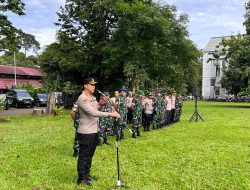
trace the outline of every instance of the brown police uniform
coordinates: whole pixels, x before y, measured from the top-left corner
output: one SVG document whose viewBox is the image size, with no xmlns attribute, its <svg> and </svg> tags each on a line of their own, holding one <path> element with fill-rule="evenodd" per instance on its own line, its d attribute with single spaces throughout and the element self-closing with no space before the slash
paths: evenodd
<svg viewBox="0 0 250 190">
<path fill-rule="evenodd" d="M 78 131 L 77 136 L 79 143 L 79 152 L 77 168 L 78 174 L 79 176 L 78 181 L 79 184 L 81 180 L 90 180 L 90 171 L 92 160 L 98 141 L 98 135 L 99 127 L 98 125 L 99 117 L 107 117 L 109 113 L 105 112 L 101 112 L 97 110 L 98 108 L 97 102 L 95 97 L 90 95 L 90 96 L 85 95 L 84 91 L 79 97 L 76 103 L 78 105 L 79 109 L 80 119 Z"/>
</svg>

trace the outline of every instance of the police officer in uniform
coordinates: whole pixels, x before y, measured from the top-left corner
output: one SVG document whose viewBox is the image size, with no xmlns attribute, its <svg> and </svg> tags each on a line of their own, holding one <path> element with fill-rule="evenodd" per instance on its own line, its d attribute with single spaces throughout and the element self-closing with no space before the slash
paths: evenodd
<svg viewBox="0 0 250 190">
<path fill-rule="evenodd" d="M 94 98 L 95 85 L 97 82 L 92 78 L 86 78 L 83 83 L 84 87 L 84 91 L 78 98 L 76 103 L 78 107 L 79 111 L 80 118 L 79 123 L 79 127 L 77 133 L 77 138 L 79 142 L 79 151 L 77 167 L 78 177 L 77 184 L 92 185 L 90 181 L 94 179 L 90 177 L 90 172 L 92 160 L 98 141 L 98 133 L 99 129 L 98 124 L 99 117 L 114 117 L 118 118 L 121 116 L 116 112 L 102 112 L 98 111 L 98 106 L 95 96 Z"/>
<path fill-rule="evenodd" d="M 150 130 L 150 125 L 152 120 L 153 110 L 154 109 L 153 104 L 153 94 L 151 93 L 149 93 L 147 98 L 144 99 L 143 102 L 144 115 L 145 118 L 144 119 L 145 122 L 143 123 L 144 131 L 145 132 L 151 131 Z"/>
</svg>

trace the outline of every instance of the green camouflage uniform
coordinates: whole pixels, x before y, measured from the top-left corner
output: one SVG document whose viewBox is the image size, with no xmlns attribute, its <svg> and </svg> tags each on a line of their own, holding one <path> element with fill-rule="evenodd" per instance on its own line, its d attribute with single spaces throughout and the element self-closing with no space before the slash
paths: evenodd
<svg viewBox="0 0 250 190">
<path fill-rule="evenodd" d="M 126 127 L 127 123 L 127 111 L 126 102 L 126 98 L 121 96 L 118 96 L 115 101 L 116 105 L 118 105 L 118 110 L 117 110 L 121 117 L 122 118 L 116 119 L 115 120 L 115 130 L 116 130 L 115 132 L 117 136 L 118 141 L 120 139 L 124 139 L 124 128 Z"/>
<path fill-rule="evenodd" d="M 161 127 L 165 126 L 165 122 L 166 108 L 166 103 L 163 97 L 160 97 L 161 105 L 161 120 L 160 127 Z"/>
<path fill-rule="evenodd" d="M 183 103 L 181 98 L 177 99 L 176 98 L 175 104 L 176 108 L 175 112 L 174 121 L 176 122 L 180 121 L 180 119 L 182 112 L 182 107 Z"/>
<path fill-rule="evenodd" d="M 165 110 L 164 104 L 165 106 L 164 101 L 162 97 L 155 97 L 153 100 L 154 111 L 153 112 L 153 119 L 152 123 L 153 125 L 153 129 L 158 128 L 160 128 L 160 126 L 164 119 L 163 110 L 164 108 Z"/>
<path fill-rule="evenodd" d="M 111 132 L 111 128 L 113 123 L 113 119 L 110 117 L 101 117 L 99 120 L 99 126 L 100 130 L 99 134 L 99 138 L 103 138 L 105 144 L 107 144 L 108 136 Z M 100 111 L 105 112 L 112 112 L 112 104 L 109 102 L 107 102 L 102 108 Z"/>
<path fill-rule="evenodd" d="M 79 145 L 77 138 L 77 131 L 79 127 L 80 123 L 80 116 L 79 112 L 78 107 L 75 103 L 72 109 L 72 112 L 73 110 L 76 114 L 76 115 L 73 126 L 74 126 L 75 130 L 74 144 L 73 145 L 74 154 L 77 154 L 78 153 L 78 149 Z"/>
<path fill-rule="evenodd" d="M 134 107 L 132 114 L 132 130 L 133 132 L 132 137 L 135 138 L 136 138 L 136 134 L 134 133 L 137 133 L 137 136 L 140 136 L 140 131 L 139 129 L 142 125 L 142 102 L 141 98 L 137 97 L 134 97 L 132 101 L 132 103 Z"/>
</svg>

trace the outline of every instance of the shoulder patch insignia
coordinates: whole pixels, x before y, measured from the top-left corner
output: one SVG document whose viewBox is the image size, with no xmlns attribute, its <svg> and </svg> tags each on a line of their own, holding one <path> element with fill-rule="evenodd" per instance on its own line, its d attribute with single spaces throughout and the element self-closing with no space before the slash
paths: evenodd
<svg viewBox="0 0 250 190">
<path fill-rule="evenodd" d="M 84 104 L 87 103 L 87 99 L 83 99 L 83 102 Z"/>
</svg>

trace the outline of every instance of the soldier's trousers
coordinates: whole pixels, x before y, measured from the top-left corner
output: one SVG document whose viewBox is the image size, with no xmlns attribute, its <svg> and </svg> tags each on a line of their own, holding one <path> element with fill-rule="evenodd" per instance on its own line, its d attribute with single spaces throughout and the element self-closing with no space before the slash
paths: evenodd
<svg viewBox="0 0 250 190">
<path fill-rule="evenodd" d="M 145 132 L 150 130 L 150 126 L 152 119 L 152 114 L 144 114 L 144 120 L 143 124 L 144 130 Z"/>
<path fill-rule="evenodd" d="M 168 125 L 172 122 L 170 122 L 171 118 L 171 112 L 172 114 L 171 110 L 167 110 L 166 113 L 166 125 Z"/>
<path fill-rule="evenodd" d="M 79 141 L 79 153 L 77 167 L 79 178 L 78 180 L 85 179 L 87 179 L 90 174 L 91 165 L 92 163 L 92 159 L 96 149 L 96 147 L 98 143 L 98 133 L 90 134 L 83 134 L 79 133 L 78 132 L 77 137 Z"/>
<path fill-rule="evenodd" d="M 172 109 L 171 112 L 171 117 L 170 122 L 171 124 L 174 123 L 175 109 Z"/>
<path fill-rule="evenodd" d="M 159 128 L 159 126 L 161 122 L 161 115 L 159 113 L 155 113 L 153 116 L 153 122 L 152 120 L 153 129 L 158 128 Z"/>
<path fill-rule="evenodd" d="M 76 130 L 74 139 L 73 148 L 74 150 L 78 151 L 79 144 L 78 141 L 77 136 L 77 132 Z"/>
</svg>

